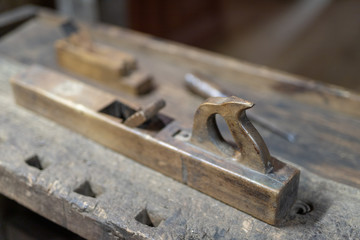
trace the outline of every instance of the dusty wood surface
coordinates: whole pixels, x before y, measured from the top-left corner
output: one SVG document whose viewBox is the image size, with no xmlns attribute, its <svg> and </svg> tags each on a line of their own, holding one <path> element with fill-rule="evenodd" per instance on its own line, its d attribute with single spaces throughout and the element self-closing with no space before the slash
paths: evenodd
<svg viewBox="0 0 360 240">
<path fill-rule="evenodd" d="M 279 228 L 272 227 L 230 207 L 98 145 L 52 122 L 14 105 L 8 79 L 25 67 L 1 58 L 0 67 L 0 140 L 0 191 L 40 214 L 86 238 L 95 239 L 119 238 L 124 237 L 164 239 L 237 239 L 241 238 L 266 239 L 310 239 L 355 239 L 360 238 L 360 221 L 358 211 L 360 190 L 313 175 L 308 169 L 320 175 L 354 186 L 360 187 L 358 159 L 360 149 L 359 136 L 359 96 L 347 91 L 302 82 L 296 77 L 241 63 L 233 60 L 162 42 L 114 28 L 94 28 L 93 34 L 96 40 L 134 54 L 143 68 L 152 73 L 159 86 L 155 92 L 135 100 L 142 105 L 160 96 L 167 99 L 168 107 L 164 109 L 166 113 L 191 127 L 194 112 L 203 99 L 186 92 L 182 82 L 185 73 L 192 70 L 201 70 L 214 76 L 214 80 L 256 104 L 254 111 L 285 129 L 298 134 L 296 143 L 289 143 L 258 126 L 273 155 L 277 157 L 303 166 L 300 183 L 299 198 L 312 203 L 314 210 L 306 215 L 294 214 L 286 224 Z M 57 27 L 58 18 L 34 20 L 0 42 L 0 53 L 25 63 L 37 62 L 57 70 L 62 70 L 56 66 L 52 44 L 62 35 Z M 39 156 L 45 169 L 41 171 L 26 164 L 25 160 L 35 154 Z M 141 224 L 138 220 L 149 224 L 149 216 L 154 228 Z M 86 191 L 87 181 L 92 187 L 93 192 Z M 79 195 L 75 191 L 89 194 L 95 198 Z M 87 79 L 79 78 L 83 81 L 101 87 Z M 136 98 L 124 94 L 130 101 Z"/>
<path fill-rule="evenodd" d="M 298 164 L 319 175 L 356 187 L 360 187 L 360 165 L 358 161 L 360 153 L 360 111 L 358 111 L 360 100 L 360 96 L 346 90 L 319 85 L 313 82 L 306 81 L 294 76 L 255 66 L 190 48 L 155 40 L 142 35 L 115 28 L 101 25 L 90 29 L 94 40 L 120 49 L 136 56 L 140 68 L 154 76 L 158 88 L 153 92 L 139 98 L 107 88 L 107 90 L 143 105 L 160 97 L 166 98 L 167 104 L 164 113 L 191 127 L 194 112 L 203 100 L 187 91 L 184 87 L 183 81 L 185 73 L 195 70 L 208 74 L 221 86 L 234 92 L 239 96 L 257 104 L 251 111 L 274 124 L 283 130 L 297 135 L 295 143 L 290 143 L 266 130 L 256 125 L 268 145 L 271 153 L 277 158 Z M 63 36 L 58 26 L 63 20 L 53 15 L 48 15 L 32 21 L 1 41 L 0 46 L 0 52 L 24 63 L 39 63 L 56 70 L 63 71 L 56 63 L 54 54 L 53 43 Z M 104 87 L 93 81 L 77 76 L 80 80 L 98 87 Z"/>
<path fill-rule="evenodd" d="M 317 177 L 306 170 L 302 170 L 299 194 L 299 198 L 311 203 L 314 210 L 306 215 L 293 215 L 285 225 L 279 228 L 273 227 L 250 216 L 170 179 L 135 162 L 111 151 L 52 122 L 15 105 L 8 80 L 14 74 L 19 72 L 24 67 L 1 58 L 0 101 L 1 114 L 0 119 L 0 153 L 0 192 L 53 221 L 86 238 L 93 239 L 115 239 L 120 237 L 139 239 L 149 238 L 158 239 L 237 239 L 245 238 L 264 239 L 305 239 L 312 238 L 355 239 L 360 237 L 360 219 L 357 211 L 360 198 L 360 190 Z M 81 195 L 74 192 L 85 181 L 90 183 L 97 196 L 94 198 Z M 136 215 L 143 213 L 144 208 L 157 227 L 150 227 L 135 220 Z M 25 160 L 37 154 L 45 170 L 40 170 L 26 164 Z"/>
<path fill-rule="evenodd" d="M 299 194 L 299 198 L 312 204 L 314 210 L 306 215 L 293 214 L 285 225 L 279 228 L 273 227 L 254 218 L 145 167 L 131 160 L 113 152 L 50 121 L 15 105 L 8 80 L 14 74 L 18 73 L 24 66 L 0 58 L 0 77 L 0 140 L 0 192 L 53 221 L 86 238 L 93 239 L 115 239 L 124 237 L 130 239 L 242 239 L 307 239 L 311 238 L 324 239 L 355 239 L 360 237 L 360 219 L 357 211 L 360 199 L 360 190 L 315 176 L 306 170 L 302 170 Z M 90 184 L 96 197 L 88 197 L 74 192 L 86 181 Z M 28 165 L 24 161 L 35 155 L 39 157 L 44 168 L 40 170 Z M 150 227 L 135 220 L 138 215 L 144 216 L 145 208 L 155 227 Z"/>
<path fill-rule="evenodd" d="M 0 239 L 5 240 L 47 240 L 51 239 L 62 240 L 83 240 L 83 238 L 56 224 L 37 214 L 12 200 L 9 199 L 0 194 Z"/>
</svg>

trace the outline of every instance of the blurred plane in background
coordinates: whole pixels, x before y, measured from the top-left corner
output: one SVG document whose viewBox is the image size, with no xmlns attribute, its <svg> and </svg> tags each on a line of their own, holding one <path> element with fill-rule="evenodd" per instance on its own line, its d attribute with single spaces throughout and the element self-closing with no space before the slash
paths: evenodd
<svg viewBox="0 0 360 240">
<path fill-rule="evenodd" d="M 180 1 L 162 0 L 55 0 L 51 1 L 39 0 L 20 0 L 16 1 L 4 0 L 0 2 L 0 13 L 23 4 L 37 4 L 58 9 L 62 14 L 91 23 L 102 22 L 113 24 L 151 34 L 157 37 L 172 40 L 210 50 L 252 63 L 259 64 L 307 77 L 313 79 L 350 88 L 356 91 L 360 91 L 360 43 L 360 1 L 356 0 L 276 0 L 272 1 L 260 0 L 247 1 L 229 0 L 184 0 Z"/>
</svg>

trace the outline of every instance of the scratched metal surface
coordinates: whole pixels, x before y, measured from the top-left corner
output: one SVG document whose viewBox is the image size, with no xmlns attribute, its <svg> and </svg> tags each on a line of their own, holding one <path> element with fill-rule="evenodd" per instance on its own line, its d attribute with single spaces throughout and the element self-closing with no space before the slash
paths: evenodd
<svg viewBox="0 0 360 240">
<path fill-rule="evenodd" d="M 360 218 L 358 212 L 360 197 L 360 190 L 321 178 L 303 169 L 300 183 L 299 198 L 312 204 L 314 210 L 306 215 L 292 214 L 285 225 L 276 228 L 253 218 L 237 210 L 190 188 L 103 147 L 46 119 L 15 105 L 8 80 L 11 76 L 23 70 L 25 66 L 0 57 L 0 192 L 53 221 L 88 239 L 257 239 L 360 239 Z M 134 218 L 145 208 L 151 217 L 163 220 L 157 227 L 150 227 L 139 222 Z M 87 197 L 74 192 L 77 186 L 88 180 L 99 195 L 95 198 Z M 40 170 L 26 164 L 25 160 L 35 154 L 40 157 L 46 169 Z"/>
<path fill-rule="evenodd" d="M 164 44 L 158 41 L 114 28 L 110 28 L 94 26 L 90 29 L 95 40 L 118 48 L 135 55 L 139 62 L 140 69 L 152 73 L 158 85 L 157 91 L 140 98 L 135 98 L 124 93 L 115 92 L 111 88 L 106 90 L 145 105 L 150 101 L 163 97 L 167 102 L 167 107 L 162 111 L 191 128 L 193 116 L 202 99 L 186 91 L 183 82 L 184 73 L 194 70 L 200 70 L 211 75 L 224 88 L 232 91 L 241 97 L 256 103 L 252 111 L 284 131 L 297 134 L 296 143 L 290 143 L 265 129 L 260 126 L 257 127 L 268 145 L 272 154 L 280 159 L 300 165 L 312 172 L 324 177 L 356 187 L 360 187 L 360 165 L 358 160 L 360 155 L 360 121 L 358 116 L 346 114 L 348 110 L 356 113 L 349 97 L 349 104 L 344 104 L 339 108 L 345 111 L 338 111 L 332 106 L 338 102 L 324 93 L 317 93 L 304 87 L 284 83 L 257 73 L 251 74 L 240 69 L 250 68 L 245 65 L 238 70 L 220 70 L 229 68 L 225 60 L 194 51 L 188 52 L 184 50 L 186 57 L 177 56 L 181 51 L 181 47 Z M 0 53 L 24 63 L 36 62 L 56 70 L 65 72 L 56 64 L 53 48 L 54 41 L 62 36 L 58 26 L 61 21 L 57 16 L 49 18 L 41 17 L 30 22 L 6 37 L 0 43 Z M 76 76 L 80 80 L 103 89 L 103 87 L 86 79 Z M 333 90 L 340 96 L 346 96 L 351 94 L 344 90 Z M 309 100 L 312 104 L 298 100 L 303 96 L 309 96 Z M 339 97 L 339 102 L 346 102 L 347 97 Z M 315 105 L 316 99 L 321 99 L 322 103 Z M 204 62 L 186 59 L 204 59 Z M 206 57 L 214 59 L 205 63 Z M 259 72 L 266 71 L 259 66 Z"/>
</svg>

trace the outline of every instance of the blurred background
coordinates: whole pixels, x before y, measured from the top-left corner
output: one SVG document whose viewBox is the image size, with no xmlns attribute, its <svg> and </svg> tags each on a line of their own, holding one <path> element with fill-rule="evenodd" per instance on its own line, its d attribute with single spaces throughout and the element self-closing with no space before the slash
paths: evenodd
<svg viewBox="0 0 360 240">
<path fill-rule="evenodd" d="M 18 0 L 0 0 L 0 12 L 5 12 L 26 4 L 34 4 L 55 9 L 61 13 L 90 23 L 101 22 L 112 24 L 151 34 L 157 37 L 171 40 L 195 46 L 253 63 L 263 65 L 307 77 L 316 80 L 345 87 L 360 92 L 360 0 L 254 0 L 250 1 L 242 0 L 183 0 L 179 1 L 163 0 Z"/>
</svg>

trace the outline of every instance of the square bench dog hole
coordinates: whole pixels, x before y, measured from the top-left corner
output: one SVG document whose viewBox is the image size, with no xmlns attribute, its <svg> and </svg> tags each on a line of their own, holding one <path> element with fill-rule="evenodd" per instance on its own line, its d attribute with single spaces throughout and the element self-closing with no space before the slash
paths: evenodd
<svg viewBox="0 0 360 240">
<path fill-rule="evenodd" d="M 138 213 L 135 218 L 135 220 L 141 223 L 150 227 L 158 227 L 163 220 L 164 220 L 163 218 L 150 213 L 149 213 L 147 209 L 144 209 Z"/>
<path fill-rule="evenodd" d="M 30 166 L 36 168 L 40 170 L 44 170 L 47 166 L 47 165 L 38 155 L 34 155 L 30 157 L 25 160 L 25 163 Z"/>
<path fill-rule="evenodd" d="M 75 193 L 85 196 L 93 198 L 95 198 L 97 197 L 103 193 L 103 188 L 94 184 L 89 182 L 90 181 L 85 181 L 76 188 L 74 190 Z"/>
</svg>

